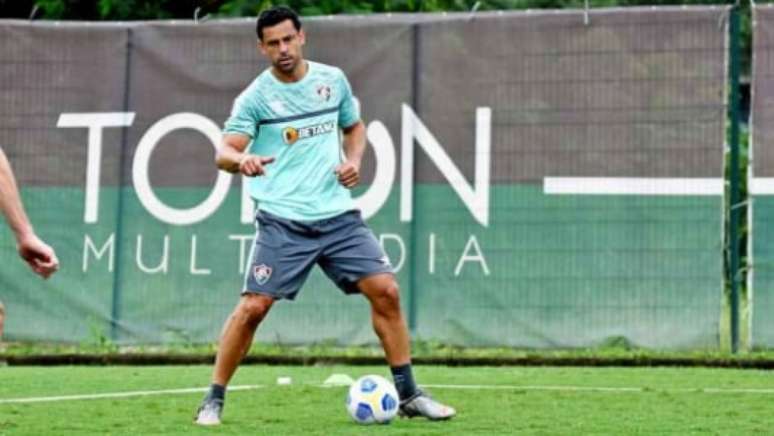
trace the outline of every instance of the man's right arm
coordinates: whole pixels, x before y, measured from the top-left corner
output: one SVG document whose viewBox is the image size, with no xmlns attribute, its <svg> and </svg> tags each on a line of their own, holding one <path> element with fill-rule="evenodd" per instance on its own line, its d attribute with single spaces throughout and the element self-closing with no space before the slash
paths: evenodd
<svg viewBox="0 0 774 436">
<path fill-rule="evenodd" d="M 274 157 L 268 157 L 251 154 L 245 152 L 252 139 L 248 136 L 239 134 L 226 133 L 223 137 L 221 144 L 216 155 L 215 161 L 218 168 L 231 173 L 240 173 L 247 176 L 260 176 L 265 174 L 264 166 L 274 161 Z"/>
</svg>

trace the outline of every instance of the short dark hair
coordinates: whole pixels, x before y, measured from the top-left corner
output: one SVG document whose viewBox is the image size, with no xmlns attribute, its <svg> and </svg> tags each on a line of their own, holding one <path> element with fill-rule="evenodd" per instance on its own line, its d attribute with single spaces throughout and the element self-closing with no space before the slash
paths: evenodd
<svg viewBox="0 0 774 436">
<path fill-rule="evenodd" d="M 264 28 L 276 25 L 286 20 L 291 20 L 297 32 L 301 30 L 301 23 L 297 14 L 297 13 L 290 8 L 285 6 L 276 6 L 269 9 L 267 9 L 261 12 L 257 20 L 256 28 L 256 32 L 259 39 L 262 40 Z"/>
</svg>

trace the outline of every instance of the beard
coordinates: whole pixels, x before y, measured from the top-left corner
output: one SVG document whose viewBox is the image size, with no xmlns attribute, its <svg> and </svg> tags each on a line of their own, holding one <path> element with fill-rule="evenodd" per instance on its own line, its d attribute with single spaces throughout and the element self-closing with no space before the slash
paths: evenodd
<svg viewBox="0 0 774 436">
<path fill-rule="evenodd" d="M 297 59 L 291 56 L 281 58 L 276 61 L 274 65 L 277 69 L 284 73 L 289 73 L 293 72 L 297 65 Z"/>
</svg>

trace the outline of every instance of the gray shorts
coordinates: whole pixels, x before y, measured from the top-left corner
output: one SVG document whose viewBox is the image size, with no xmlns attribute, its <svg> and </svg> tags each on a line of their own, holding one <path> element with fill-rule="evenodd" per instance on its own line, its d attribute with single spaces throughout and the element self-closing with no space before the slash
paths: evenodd
<svg viewBox="0 0 774 436">
<path fill-rule="evenodd" d="M 256 213 L 258 232 L 253 245 L 244 284 L 243 293 L 256 293 L 265 294 L 277 299 L 294 299 L 304 283 L 314 265 L 318 264 L 329 278 L 346 294 L 359 292 L 357 282 L 366 276 L 382 273 L 394 273 L 387 256 L 372 232 L 363 221 L 359 211 L 352 210 L 331 218 L 310 222 L 301 222 L 281 218 L 263 211 Z"/>
</svg>

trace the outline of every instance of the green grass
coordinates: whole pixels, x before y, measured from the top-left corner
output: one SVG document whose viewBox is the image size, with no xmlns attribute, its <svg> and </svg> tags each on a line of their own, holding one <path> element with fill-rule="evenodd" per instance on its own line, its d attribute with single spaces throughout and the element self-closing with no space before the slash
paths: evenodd
<svg viewBox="0 0 774 436">
<path fill-rule="evenodd" d="M 465 435 L 528 434 L 541 435 L 648 434 L 760 434 L 768 432 L 774 396 L 774 379 L 765 371 L 695 368 L 623 368 L 481 367 L 456 368 L 419 366 L 414 370 L 421 383 L 482 385 L 508 387 L 499 389 L 431 388 L 434 396 L 457 407 L 460 416 L 450 422 L 434 423 L 421 420 L 397 420 L 387 426 L 362 427 L 350 421 L 344 409 L 345 388 L 322 388 L 318 385 L 332 373 L 349 373 L 352 377 L 369 373 L 386 374 L 386 368 L 329 366 L 310 367 L 246 366 L 238 371 L 233 384 L 260 384 L 263 388 L 228 393 L 224 424 L 216 430 L 195 427 L 190 421 L 202 394 L 198 393 L 114 399 L 101 399 L 22 404 L 0 404 L 0 434 L 136 435 L 169 434 L 366 435 Z M 0 399 L 198 387 L 205 386 L 211 369 L 207 366 L 117 367 L 0 367 Z M 277 376 L 292 376 L 292 386 L 277 386 Z M 635 388 L 630 390 L 582 390 L 592 388 Z"/>
</svg>

